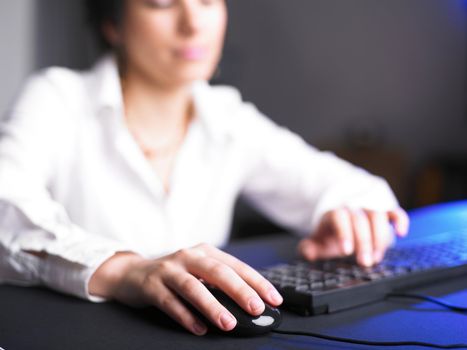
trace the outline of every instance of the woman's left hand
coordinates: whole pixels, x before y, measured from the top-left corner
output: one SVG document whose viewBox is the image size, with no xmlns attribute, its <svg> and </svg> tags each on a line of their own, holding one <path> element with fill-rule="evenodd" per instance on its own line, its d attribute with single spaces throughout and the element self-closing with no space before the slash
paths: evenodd
<svg viewBox="0 0 467 350">
<path fill-rule="evenodd" d="M 402 238 L 408 234 L 409 220 L 407 213 L 401 208 L 385 212 L 359 209 L 340 208 L 327 212 L 322 218 L 317 230 L 310 236 L 300 241 L 298 248 L 299 252 L 305 259 L 310 260 L 333 258 L 355 254 L 357 263 L 364 266 L 370 266 L 379 262 L 383 259 L 386 249 L 392 244 L 394 237 L 393 231 L 390 224 L 393 224 L 395 233 Z"/>
</svg>

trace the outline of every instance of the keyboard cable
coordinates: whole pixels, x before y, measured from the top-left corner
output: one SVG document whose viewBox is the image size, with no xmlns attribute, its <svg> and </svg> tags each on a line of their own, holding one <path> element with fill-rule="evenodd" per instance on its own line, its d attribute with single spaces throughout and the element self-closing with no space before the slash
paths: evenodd
<svg viewBox="0 0 467 350">
<path fill-rule="evenodd" d="M 463 307 L 450 304 L 442 301 L 442 300 L 429 296 L 419 294 L 407 293 L 391 292 L 393 293 L 387 293 L 386 298 L 390 298 L 394 297 L 399 298 L 405 298 L 416 299 L 426 301 L 446 308 L 453 311 L 461 313 L 466 313 L 467 311 L 467 307 Z"/>
<path fill-rule="evenodd" d="M 373 346 L 385 346 L 389 347 L 406 346 L 415 346 L 440 349 L 467 349 L 467 344 L 459 343 L 461 344 L 445 344 L 447 345 L 415 341 L 378 341 L 364 340 L 349 338 L 339 337 L 312 332 L 280 329 L 276 329 L 271 332 L 279 334 L 292 335 L 307 336 L 332 341 L 362 345 Z M 388 293 L 385 298 L 390 298 L 394 297 L 401 298 L 408 298 L 421 300 L 436 304 L 446 308 L 452 311 L 463 313 L 467 313 L 467 308 L 446 303 L 436 298 L 424 295 L 408 293 Z"/>
</svg>

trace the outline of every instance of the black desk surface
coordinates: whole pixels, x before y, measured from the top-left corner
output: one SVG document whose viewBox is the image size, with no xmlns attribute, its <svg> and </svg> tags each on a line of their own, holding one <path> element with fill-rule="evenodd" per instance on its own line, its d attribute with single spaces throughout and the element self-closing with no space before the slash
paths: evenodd
<svg viewBox="0 0 467 350">
<path fill-rule="evenodd" d="M 134 309 L 115 303 L 96 304 L 63 295 L 41 288 L 26 288 L 2 285 L 0 289 L 0 346 L 7 350 L 38 349 L 106 349 L 243 349 L 370 349 L 366 346 L 331 342 L 308 337 L 271 334 L 253 338 L 233 338 L 212 333 L 199 338 L 188 333 L 155 308 Z M 449 312 L 439 307 L 424 303 L 415 303 L 400 299 L 392 299 L 329 315 L 303 317 L 284 311 L 281 328 L 314 331 L 337 336 L 382 341 L 414 340 L 439 343 L 467 343 L 467 315 Z M 294 258 L 297 239 L 285 234 L 231 244 L 226 250 L 256 267 L 260 267 Z M 417 292 L 443 297 L 445 301 L 462 305 L 467 305 L 467 278 L 461 278 L 418 289 Z M 438 210 L 434 221 L 419 220 L 419 217 L 433 217 L 433 213 L 421 212 L 414 213 L 413 226 L 416 235 L 427 228 L 436 229 L 437 217 L 446 223 L 446 217 L 440 214 Z M 463 203 L 462 215 L 457 215 L 458 222 L 449 219 L 449 229 L 467 223 L 467 203 Z M 418 347 L 406 347 L 405 349 L 421 349 Z"/>
</svg>

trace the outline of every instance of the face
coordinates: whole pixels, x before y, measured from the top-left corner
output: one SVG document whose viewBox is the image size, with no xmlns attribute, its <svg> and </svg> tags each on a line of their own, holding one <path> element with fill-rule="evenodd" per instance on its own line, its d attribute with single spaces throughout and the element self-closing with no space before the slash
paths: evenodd
<svg viewBox="0 0 467 350">
<path fill-rule="evenodd" d="M 187 84 L 198 79 L 209 79 L 215 70 L 221 55 L 227 23 L 227 14 L 225 0 L 125 0 L 124 16 L 120 28 L 115 28 L 109 38 L 123 55 L 123 59 L 125 66 L 125 74 L 137 74 L 153 83 L 173 86 Z"/>
</svg>

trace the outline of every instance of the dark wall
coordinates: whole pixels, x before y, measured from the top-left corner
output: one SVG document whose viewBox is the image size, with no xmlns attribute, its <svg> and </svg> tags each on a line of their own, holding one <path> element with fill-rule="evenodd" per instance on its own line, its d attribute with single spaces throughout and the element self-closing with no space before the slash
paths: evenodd
<svg viewBox="0 0 467 350">
<path fill-rule="evenodd" d="M 342 140 L 354 128 L 366 128 L 389 146 L 404 149 L 414 162 L 436 153 L 465 151 L 467 144 L 466 85 L 466 1 L 452 0 L 256 0 L 243 1 L 235 0 L 230 2 L 231 12 L 231 29 L 228 50 L 233 58 L 225 57 L 225 72 L 231 67 L 232 73 L 226 73 L 226 80 L 241 88 L 246 98 L 254 102 L 269 116 L 303 135 L 312 143 L 322 144 Z"/>
<path fill-rule="evenodd" d="M 63 66 L 81 69 L 88 67 L 94 60 L 97 54 L 97 50 L 91 37 L 90 31 L 87 24 L 83 7 L 84 0 L 37 0 L 36 12 L 35 51 L 35 60 L 37 69 L 54 65 Z"/>
</svg>

